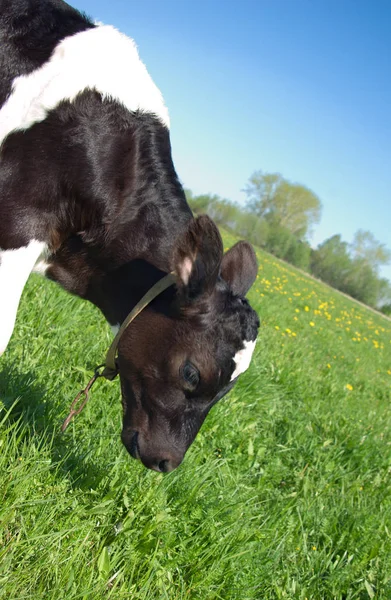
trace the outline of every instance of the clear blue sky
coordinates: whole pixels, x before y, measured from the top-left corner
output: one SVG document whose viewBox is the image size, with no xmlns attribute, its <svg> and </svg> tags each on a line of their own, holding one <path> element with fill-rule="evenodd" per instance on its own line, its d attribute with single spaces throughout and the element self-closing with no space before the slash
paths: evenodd
<svg viewBox="0 0 391 600">
<path fill-rule="evenodd" d="M 322 221 L 315 229 L 311 243 L 316 244 L 335 233 L 340 233 L 349 242 L 358 228 L 370 229 L 379 241 L 391 245 L 391 0 L 138 0 L 69 0 L 73 5 L 107 24 L 113 24 L 136 40 L 140 54 L 153 78 L 162 91 L 170 112 L 174 161 L 181 180 L 196 193 L 211 192 L 242 203 L 246 197 L 241 191 L 251 173 L 257 169 L 281 173 L 289 179 L 307 185 L 319 196 L 323 204 Z M 391 280 L 391 265 L 381 272 Z"/>
</svg>

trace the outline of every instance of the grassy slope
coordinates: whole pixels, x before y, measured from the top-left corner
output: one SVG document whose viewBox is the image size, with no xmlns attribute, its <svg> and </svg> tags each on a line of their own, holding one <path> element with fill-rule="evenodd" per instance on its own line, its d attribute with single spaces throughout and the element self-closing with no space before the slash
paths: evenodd
<svg viewBox="0 0 391 600">
<path fill-rule="evenodd" d="M 0 364 L 0 495 L 0 599 L 168 599 L 183 599 L 344 598 L 391 598 L 390 396 L 391 392 L 391 323 L 259 251 L 260 271 L 250 297 L 263 321 L 253 363 L 233 392 L 214 409 L 179 470 L 167 476 L 147 471 L 128 457 L 119 440 L 121 414 L 118 383 L 98 383 L 89 406 L 63 436 L 58 431 L 73 395 L 88 378 L 90 369 L 101 360 L 111 338 L 107 327 L 97 310 L 33 275 L 25 291 L 13 339 Z M 235 240 L 226 235 L 226 246 Z"/>
</svg>

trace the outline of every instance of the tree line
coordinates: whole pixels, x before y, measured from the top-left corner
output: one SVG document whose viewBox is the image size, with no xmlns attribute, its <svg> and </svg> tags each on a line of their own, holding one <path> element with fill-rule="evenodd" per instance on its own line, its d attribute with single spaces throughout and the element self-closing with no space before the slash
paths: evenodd
<svg viewBox="0 0 391 600">
<path fill-rule="evenodd" d="M 391 314 L 391 283 L 380 275 L 380 267 L 389 263 L 391 259 L 391 251 L 383 244 L 378 241 L 370 231 L 362 230 L 357 231 L 351 244 L 343 240 L 339 233 L 327 239 L 315 249 L 310 246 L 308 239 L 315 225 L 320 221 L 322 209 L 321 201 L 314 192 L 304 185 L 290 182 L 280 174 L 256 171 L 250 178 L 245 188 L 247 200 L 244 206 L 211 194 L 194 195 L 190 190 L 186 190 L 187 201 L 195 214 L 208 213 L 218 224 L 278 257 L 311 274 L 337 289 L 370 306 L 381 310 L 386 314 Z"/>
</svg>

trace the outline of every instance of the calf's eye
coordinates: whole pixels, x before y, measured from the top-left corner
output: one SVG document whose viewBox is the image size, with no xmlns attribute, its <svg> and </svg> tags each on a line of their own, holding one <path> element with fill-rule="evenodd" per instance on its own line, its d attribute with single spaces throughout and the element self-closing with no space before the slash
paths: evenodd
<svg viewBox="0 0 391 600">
<path fill-rule="evenodd" d="M 194 365 L 187 361 L 182 367 L 181 372 L 181 376 L 189 388 L 194 389 L 198 386 L 200 379 L 200 374 L 198 370 Z"/>
</svg>

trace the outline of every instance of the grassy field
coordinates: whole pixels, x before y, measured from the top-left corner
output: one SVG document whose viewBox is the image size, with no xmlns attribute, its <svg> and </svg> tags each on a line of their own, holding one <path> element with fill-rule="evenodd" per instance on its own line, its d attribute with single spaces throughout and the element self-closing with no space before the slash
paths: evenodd
<svg viewBox="0 0 391 600">
<path fill-rule="evenodd" d="M 259 276 L 249 296 L 262 321 L 253 364 L 231 394 L 213 409 L 180 469 L 168 475 L 147 471 L 127 455 L 120 442 L 121 414 L 118 382 L 96 384 L 90 404 L 63 436 L 59 430 L 74 395 L 103 356 L 112 336 L 98 310 L 68 295 L 53 284 L 32 276 L 25 290 L 13 339 L 0 364 L 0 600 L 114 599 L 158 600 L 343 599 L 391 599 L 391 322 L 363 308 L 260 251 Z M 225 236 L 226 247 L 235 242 L 231 236 Z"/>
</svg>

